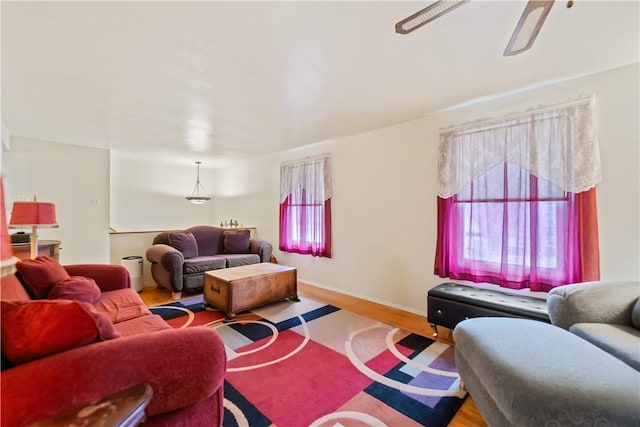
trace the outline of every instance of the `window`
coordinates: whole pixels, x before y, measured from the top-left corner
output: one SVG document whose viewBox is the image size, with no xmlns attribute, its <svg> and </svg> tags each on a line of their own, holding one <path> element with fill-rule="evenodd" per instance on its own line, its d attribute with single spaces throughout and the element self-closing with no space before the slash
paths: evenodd
<svg viewBox="0 0 640 427">
<path fill-rule="evenodd" d="M 599 263 L 595 186 L 600 180 L 600 167 L 593 111 L 593 99 L 512 118 L 442 132 L 440 146 L 438 214 L 438 237 L 434 272 L 442 277 L 492 283 L 515 289 L 528 288 L 544 292 L 558 285 L 599 279 Z"/>
<path fill-rule="evenodd" d="M 314 256 L 331 257 L 331 164 L 329 155 L 322 155 L 281 164 L 280 179 L 280 237 L 279 248 L 283 251 L 302 254 L 310 254 Z"/>
</svg>

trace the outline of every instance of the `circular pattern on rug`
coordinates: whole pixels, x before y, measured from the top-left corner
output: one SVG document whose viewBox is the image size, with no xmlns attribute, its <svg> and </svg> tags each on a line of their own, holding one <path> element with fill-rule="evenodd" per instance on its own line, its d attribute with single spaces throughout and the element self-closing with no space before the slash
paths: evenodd
<svg viewBox="0 0 640 427">
<path fill-rule="evenodd" d="M 273 365 L 289 358 L 300 352 L 310 340 L 310 335 L 307 324 L 303 317 L 299 315 L 297 316 L 301 323 L 302 328 L 304 332 L 304 338 L 301 344 L 287 354 L 283 356 L 273 360 L 257 364 L 238 367 L 227 367 L 227 372 L 238 372 L 251 370 Z M 256 323 L 266 325 L 266 322 L 250 320 L 243 321 L 239 320 L 223 323 L 222 320 L 217 320 L 206 325 L 214 325 L 218 323 L 221 324 L 215 326 L 216 329 L 222 326 L 226 326 L 237 323 Z M 277 338 L 278 332 L 274 325 L 269 324 L 274 333 L 269 342 L 259 348 L 259 350 L 263 350 L 273 344 Z M 240 356 L 252 353 L 258 350 L 252 350 L 242 353 L 237 353 Z"/>
<path fill-rule="evenodd" d="M 195 319 L 195 315 L 192 311 L 188 309 L 183 307 L 169 306 L 155 306 L 150 308 L 151 311 L 155 309 L 169 309 L 181 311 L 187 313 L 188 317 L 184 324 L 179 327 L 175 327 L 175 328 L 179 329 L 188 327 L 193 321 Z"/>
<path fill-rule="evenodd" d="M 224 404 L 224 408 L 226 408 L 233 416 L 238 426 L 249 426 L 249 422 L 248 420 L 240 408 L 228 399 L 224 398 L 223 400 Z"/>
<path fill-rule="evenodd" d="M 277 339 L 279 332 L 276 327 L 272 324 L 267 322 L 252 320 L 236 321 L 232 322 L 220 323 L 220 320 L 217 320 L 204 325 L 207 326 L 213 325 L 213 329 L 219 329 L 220 327 L 227 326 L 231 324 L 238 323 L 244 324 L 249 323 L 257 324 L 265 326 L 272 331 L 272 335 L 269 341 L 262 345 L 254 349 L 241 352 L 236 352 L 236 356 L 241 356 L 251 354 L 263 350 L 271 345 Z"/>
<path fill-rule="evenodd" d="M 331 413 L 324 416 L 311 423 L 309 427 L 319 427 L 326 423 L 331 426 L 338 426 L 349 425 L 344 423 L 345 419 L 358 421 L 376 427 L 386 427 L 386 424 L 371 415 L 360 412 L 352 411 L 341 411 L 339 412 Z"/>
<path fill-rule="evenodd" d="M 351 333 L 348 337 L 345 344 L 345 349 L 348 357 L 352 364 L 364 375 L 377 382 L 400 391 L 408 393 L 412 393 L 417 395 L 443 397 L 449 396 L 463 398 L 467 393 L 460 388 L 444 390 L 426 388 L 418 387 L 400 382 L 389 378 L 374 371 L 357 358 L 352 346 L 352 340 L 358 335 L 363 332 L 376 328 L 384 327 L 384 325 L 374 325 Z M 393 351 L 389 349 L 392 353 Z"/>
<path fill-rule="evenodd" d="M 408 365 L 412 366 L 425 372 L 428 372 L 437 375 L 459 378 L 459 374 L 456 372 L 447 371 L 434 368 L 420 363 L 403 355 L 396 347 L 393 339 L 394 335 L 400 330 L 398 328 L 394 328 L 387 334 L 386 339 L 387 349 L 388 347 L 389 351 L 401 361 Z"/>
</svg>

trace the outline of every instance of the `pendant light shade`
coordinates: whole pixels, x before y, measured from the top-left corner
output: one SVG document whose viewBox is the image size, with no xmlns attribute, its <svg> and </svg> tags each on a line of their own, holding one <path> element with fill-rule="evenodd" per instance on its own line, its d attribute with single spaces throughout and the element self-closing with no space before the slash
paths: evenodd
<svg viewBox="0 0 640 427">
<path fill-rule="evenodd" d="M 201 162 L 196 160 L 197 170 L 197 179 L 192 193 L 190 196 L 186 196 L 187 200 L 194 204 L 203 204 L 210 200 L 210 197 L 204 195 L 205 193 L 203 186 L 200 182 L 199 175 L 199 170 Z"/>
</svg>

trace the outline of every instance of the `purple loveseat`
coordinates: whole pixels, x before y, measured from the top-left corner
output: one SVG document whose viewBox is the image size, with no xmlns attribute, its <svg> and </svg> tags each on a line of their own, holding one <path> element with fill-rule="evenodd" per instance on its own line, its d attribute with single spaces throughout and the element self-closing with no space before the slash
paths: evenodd
<svg viewBox="0 0 640 427">
<path fill-rule="evenodd" d="M 197 291 L 202 289 L 204 272 L 219 269 L 270 261 L 272 253 L 272 245 L 264 240 L 250 238 L 250 229 L 227 229 L 204 225 L 199 225 L 179 231 L 161 233 L 154 238 L 153 244 L 146 252 L 146 259 L 151 262 L 152 276 L 158 285 L 171 290 L 174 299 L 180 298 L 183 291 Z"/>
</svg>

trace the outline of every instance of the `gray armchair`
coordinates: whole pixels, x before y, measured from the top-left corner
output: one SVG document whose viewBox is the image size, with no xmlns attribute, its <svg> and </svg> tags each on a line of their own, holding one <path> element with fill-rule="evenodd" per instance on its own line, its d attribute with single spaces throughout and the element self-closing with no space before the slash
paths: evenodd
<svg viewBox="0 0 640 427">
<path fill-rule="evenodd" d="M 550 319 L 553 324 L 568 330 L 620 359 L 640 372 L 640 282 L 636 281 L 613 282 L 597 281 L 563 286 L 555 288 L 548 293 L 547 304 Z"/>
<path fill-rule="evenodd" d="M 151 274 L 158 285 L 170 290 L 174 299 L 180 298 L 183 291 L 197 291 L 203 288 L 204 272 L 219 269 L 270 261 L 272 253 L 272 244 L 260 239 L 250 238 L 250 229 L 227 229 L 204 225 L 200 225 L 180 231 L 161 233 L 154 238 L 153 244 L 146 252 L 146 259 L 151 262 Z"/>
<path fill-rule="evenodd" d="M 497 317 L 479 317 L 459 322 L 452 333 L 455 343 L 455 363 L 462 380 L 484 418 L 490 426 L 507 426 L 512 427 L 550 425 L 575 426 L 593 425 L 640 426 L 640 282 L 606 282 L 597 282 L 560 286 L 548 293 L 547 304 L 551 325 L 534 320 Z"/>
</svg>

